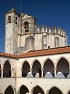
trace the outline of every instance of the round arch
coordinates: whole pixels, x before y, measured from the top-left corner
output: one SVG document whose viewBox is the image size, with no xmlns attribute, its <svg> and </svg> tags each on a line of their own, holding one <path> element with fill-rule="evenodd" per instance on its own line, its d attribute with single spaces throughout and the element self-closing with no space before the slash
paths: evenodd
<svg viewBox="0 0 70 94">
<path fill-rule="evenodd" d="M 26 77 L 26 76 L 30 69 L 30 66 L 28 62 L 26 61 L 25 61 L 22 66 L 22 77 Z"/>
<path fill-rule="evenodd" d="M 49 59 L 47 59 L 44 64 L 43 69 L 44 67 L 44 75 L 48 72 L 52 73 L 53 77 L 54 75 L 54 66 L 53 62 Z"/>
<path fill-rule="evenodd" d="M 64 57 L 60 58 L 57 64 L 57 72 L 62 72 L 63 73 L 66 78 L 69 73 L 69 63 L 66 58 L 62 58 Z"/>
<path fill-rule="evenodd" d="M 32 73 L 35 78 L 36 73 L 37 74 L 38 72 L 40 78 L 41 76 L 41 65 L 39 61 L 37 60 L 35 60 L 32 66 Z"/>
<path fill-rule="evenodd" d="M 55 86 L 53 87 L 49 90 L 48 94 L 63 94 L 61 90 Z"/>
<path fill-rule="evenodd" d="M 22 85 L 19 90 L 19 94 L 25 94 L 29 92 L 28 88 L 24 85 Z"/>
<path fill-rule="evenodd" d="M 34 87 L 33 86 L 32 93 L 33 94 L 39 94 L 37 93 L 45 94 L 42 88 L 38 85 Z"/>
<path fill-rule="evenodd" d="M 8 59 L 4 64 L 3 69 L 4 69 L 3 72 L 3 77 L 11 77 L 11 65 Z"/>
<path fill-rule="evenodd" d="M 14 94 L 14 90 L 13 90 L 12 86 L 8 86 L 5 91 L 4 94 Z"/>
</svg>

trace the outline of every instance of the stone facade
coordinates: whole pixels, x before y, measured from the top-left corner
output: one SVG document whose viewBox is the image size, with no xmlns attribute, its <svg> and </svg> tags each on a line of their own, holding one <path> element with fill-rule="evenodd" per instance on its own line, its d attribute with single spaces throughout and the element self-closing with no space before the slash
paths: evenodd
<svg viewBox="0 0 70 94">
<path fill-rule="evenodd" d="M 32 50 L 35 50 L 48 49 L 49 47 L 52 48 L 66 46 L 67 46 L 67 37 L 66 33 L 63 29 L 54 27 L 53 28 L 43 25 L 40 27 L 36 25 L 36 18 L 27 14 L 22 13 L 20 16 L 13 8 L 12 10 L 10 10 L 7 14 L 6 12 L 5 18 L 6 16 L 5 21 L 6 21 L 5 28 L 5 52 L 7 53 L 14 54 L 18 54 Z"/>
</svg>

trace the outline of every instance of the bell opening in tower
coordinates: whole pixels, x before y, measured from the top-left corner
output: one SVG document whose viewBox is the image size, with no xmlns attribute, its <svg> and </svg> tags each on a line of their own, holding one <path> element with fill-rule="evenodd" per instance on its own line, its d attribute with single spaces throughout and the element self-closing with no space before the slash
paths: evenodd
<svg viewBox="0 0 70 94">
<path fill-rule="evenodd" d="M 25 22 L 24 23 L 25 32 L 28 32 L 29 30 L 29 23 L 27 21 Z"/>
<path fill-rule="evenodd" d="M 11 23 L 11 16 L 8 16 L 8 23 Z"/>
</svg>

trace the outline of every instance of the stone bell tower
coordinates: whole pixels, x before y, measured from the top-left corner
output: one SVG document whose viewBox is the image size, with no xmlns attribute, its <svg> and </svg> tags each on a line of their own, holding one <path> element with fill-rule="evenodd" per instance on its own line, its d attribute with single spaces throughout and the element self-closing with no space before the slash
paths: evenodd
<svg viewBox="0 0 70 94">
<path fill-rule="evenodd" d="M 19 23 L 18 22 L 20 18 L 20 16 L 12 7 L 12 10 L 8 11 L 10 12 L 5 13 L 5 52 L 8 53 L 12 54 L 15 53 L 17 46 L 17 37 L 18 39 L 17 35 L 19 30 Z"/>
</svg>

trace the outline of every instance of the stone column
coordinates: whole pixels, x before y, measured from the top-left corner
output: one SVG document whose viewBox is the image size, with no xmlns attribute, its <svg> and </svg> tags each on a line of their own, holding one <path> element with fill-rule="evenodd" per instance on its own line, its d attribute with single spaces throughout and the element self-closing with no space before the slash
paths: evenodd
<svg viewBox="0 0 70 94">
<path fill-rule="evenodd" d="M 45 69 L 41 68 L 41 77 L 43 77 L 43 70 Z"/>
<path fill-rule="evenodd" d="M 56 77 L 56 73 L 57 67 L 54 67 L 54 77 Z"/>
<path fill-rule="evenodd" d="M 21 77 L 23 77 L 22 73 L 23 71 L 23 67 L 21 70 Z"/>
<path fill-rule="evenodd" d="M 1 68 L 1 78 L 3 78 L 3 68 Z"/>
<path fill-rule="evenodd" d="M 29 69 L 32 74 L 32 68 Z"/>
<path fill-rule="evenodd" d="M 70 65 L 69 67 L 69 74 L 70 72 Z"/>
<path fill-rule="evenodd" d="M 14 69 L 11 69 L 11 77 L 13 77 L 13 73 Z"/>
</svg>

